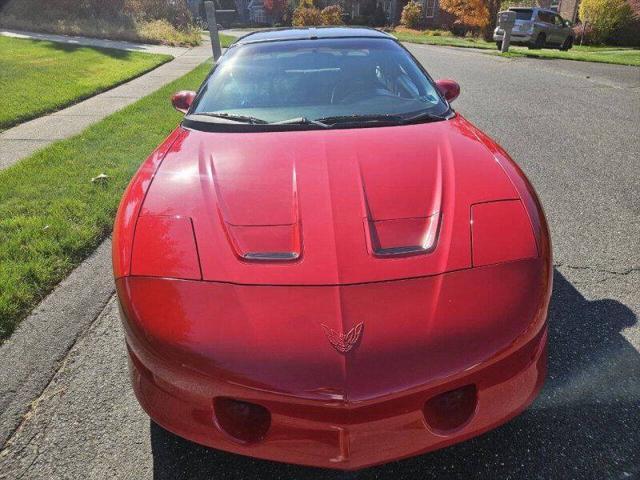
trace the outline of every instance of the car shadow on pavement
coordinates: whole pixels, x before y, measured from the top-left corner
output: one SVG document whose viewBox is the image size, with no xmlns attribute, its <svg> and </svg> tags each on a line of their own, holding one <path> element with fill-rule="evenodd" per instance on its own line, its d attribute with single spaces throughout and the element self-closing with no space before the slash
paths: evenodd
<svg viewBox="0 0 640 480">
<path fill-rule="evenodd" d="M 206 448 L 178 437 L 151 422 L 151 444 L 153 456 L 154 479 L 243 479 L 266 478 L 289 479 L 338 479 L 517 478 L 630 478 L 640 474 L 640 354 L 620 333 L 622 329 L 634 325 L 637 320 L 632 311 L 620 302 L 608 299 L 590 302 L 556 270 L 552 300 L 549 313 L 549 374 L 542 393 L 530 408 L 514 420 L 490 432 L 452 447 L 405 460 L 354 472 L 341 472 L 302 467 L 254 459 Z"/>
</svg>

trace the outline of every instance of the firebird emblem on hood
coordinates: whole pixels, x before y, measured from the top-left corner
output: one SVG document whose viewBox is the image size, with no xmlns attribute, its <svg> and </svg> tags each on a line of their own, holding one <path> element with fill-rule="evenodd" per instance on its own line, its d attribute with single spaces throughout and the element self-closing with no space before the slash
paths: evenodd
<svg viewBox="0 0 640 480">
<path fill-rule="evenodd" d="M 324 324 L 321 325 L 330 343 L 338 352 L 345 353 L 349 352 L 353 348 L 360 338 L 363 330 L 363 322 L 361 322 L 345 333 L 339 333 Z"/>
</svg>

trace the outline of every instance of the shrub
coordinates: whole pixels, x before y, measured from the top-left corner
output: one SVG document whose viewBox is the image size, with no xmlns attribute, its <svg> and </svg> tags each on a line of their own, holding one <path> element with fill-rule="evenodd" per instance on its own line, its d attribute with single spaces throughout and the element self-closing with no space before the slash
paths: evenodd
<svg viewBox="0 0 640 480">
<path fill-rule="evenodd" d="M 314 7 L 309 7 L 301 5 L 295 9 L 293 13 L 292 24 L 294 26 L 318 26 L 322 25 L 322 17 L 321 12 L 318 8 Z"/>
<path fill-rule="evenodd" d="M 591 44 L 594 43 L 594 33 L 593 28 L 590 24 L 578 23 L 573 26 L 572 29 L 577 43 Z"/>
<path fill-rule="evenodd" d="M 124 11 L 139 20 L 147 21 L 158 20 L 165 20 L 169 22 L 174 26 L 179 28 L 190 26 L 193 22 L 191 13 L 187 6 L 186 0 L 180 0 L 176 1 L 168 0 L 124 0 Z M 109 4 L 111 0 L 107 1 L 101 0 L 90 0 Z"/>
<path fill-rule="evenodd" d="M 417 2 L 412 0 L 406 4 L 402 11 L 400 23 L 408 28 L 417 29 L 422 26 L 424 16 L 421 4 Z"/>
<path fill-rule="evenodd" d="M 606 42 L 615 45 L 635 47 L 640 47 L 640 18 L 633 18 L 622 27 L 613 32 Z"/>
<path fill-rule="evenodd" d="M 451 26 L 450 29 L 451 33 L 455 36 L 457 36 L 464 37 L 470 29 L 467 25 L 463 24 L 460 20 L 455 20 Z"/>
<path fill-rule="evenodd" d="M 185 0 L 49 0 L 45 2 L 41 0 L 10 0 L 4 3 L 0 17 L 0 26 L 4 27 L 70 35 L 82 35 L 92 37 L 134 41 L 143 41 L 155 43 L 196 45 L 200 43 L 200 33 L 196 30 Z"/>
<path fill-rule="evenodd" d="M 534 7 L 538 6 L 538 0 L 502 0 L 500 8 L 502 10 L 506 10 L 512 7 Z"/>
<path fill-rule="evenodd" d="M 44 10 L 52 10 L 62 12 L 80 12 L 85 15 L 90 13 L 97 17 L 116 17 L 121 15 L 125 6 L 125 0 L 49 0 L 42 2 L 38 6 Z"/>
<path fill-rule="evenodd" d="M 325 25 L 343 25 L 344 23 L 342 16 L 343 16 L 343 8 L 339 5 L 331 5 L 324 8 L 321 12 L 322 24 Z"/>
<path fill-rule="evenodd" d="M 137 28 L 138 37 L 144 42 L 155 43 L 160 39 L 166 44 L 171 45 L 187 45 L 194 46 L 200 44 L 200 32 L 197 28 L 189 29 L 183 29 L 179 30 L 166 20 L 152 20 L 152 21 L 140 23 Z"/>
<path fill-rule="evenodd" d="M 632 9 L 627 0 L 582 0 L 579 9 L 579 13 L 581 20 L 591 26 L 593 30 L 592 39 L 593 43 L 605 43 L 616 30 L 624 27 L 631 17 L 632 13 Z"/>
</svg>

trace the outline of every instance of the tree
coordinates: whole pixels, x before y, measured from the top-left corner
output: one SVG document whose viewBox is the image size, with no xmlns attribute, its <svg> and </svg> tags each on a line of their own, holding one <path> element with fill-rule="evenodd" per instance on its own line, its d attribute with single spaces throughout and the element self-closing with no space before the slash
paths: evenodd
<svg viewBox="0 0 640 480">
<path fill-rule="evenodd" d="M 424 16 L 421 4 L 417 2 L 412 0 L 407 3 L 403 9 L 401 15 L 400 23 L 404 26 L 408 28 L 416 29 L 420 27 L 422 23 Z"/>
<path fill-rule="evenodd" d="M 501 0 L 440 0 L 440 7 L 444 10 L 452 14 L 457 18 L 457 22 L 468 28 L 480 30 L 485 38 L 490 40 L 495 27 L 497 15 L 501 6 Z"/>
<path fill-rule="evenodd" d="M 345 24 L 342 17 L 343 13 L 343 8 L 339 5 L 331 5 L 324 8 L 321 12 L 321 16 L 323 25 L 340 25 Z"/>
<path fill-rule="evenodd" d="M 293 26 L 318 26 L 322 25 L 322 18 L 321 11 L 315 7 L 312 0 L 301 0 L 298 6 L 293 12 L 292 23 Z"/>
<path fill-rule="evenodd" d="M 625 0 L 582 0 L 579 9 L 579 15 L 582 21 L 590 25 L 593 29 L 593 40 L 598 43 L 603 43 L 618 29 L 624 26 L 631 18 L 633 12 L 630 4 Z"/>
<path fill-rule="evenodd" d="M 466 26 L 480 29 L 486 26 L 489 22 L 489 12 L 486 0 L 440 0 L 440 7 L 444 10 L 450 13 L 456 17 L 457 21 Z"/>
<path fill-rule="evenodd" d="M 501 9 L 501 0 L 488 0 L 486 1 L 489 14 L 489 22 L 484 28 L 482 32 L 484 39 L 488 41 L 492 41 L 493 37 L 493 32 L 496 26 L 497 22 L 497 17 L 498 13 Z"/>
</svg>

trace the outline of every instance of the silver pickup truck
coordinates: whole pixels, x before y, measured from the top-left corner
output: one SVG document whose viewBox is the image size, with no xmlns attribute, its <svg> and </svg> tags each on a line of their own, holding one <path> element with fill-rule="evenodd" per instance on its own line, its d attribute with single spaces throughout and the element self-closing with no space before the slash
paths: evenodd
<svg viewBox="0 0 640 480">
<path fill-rule="evenodd" d="M 516 18 L 515 25 L 511 34 L 511 44 L 527 45 L 529 48 L 538 49 L 546 47 L 558 48 L 565 51 L 570 49 L 573 45 L 574 37 L 570 22 L 564 19 L 554 11 L 540 8 L 509 8 L 510 11 L 516 12 Z M 499 50 L 501 48 L 504 31 L 498 26 L 494 32 L 493 38 L 496 42 Z"/>
</svg>

